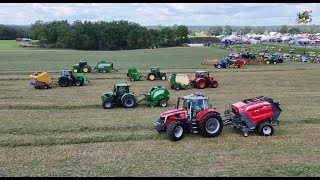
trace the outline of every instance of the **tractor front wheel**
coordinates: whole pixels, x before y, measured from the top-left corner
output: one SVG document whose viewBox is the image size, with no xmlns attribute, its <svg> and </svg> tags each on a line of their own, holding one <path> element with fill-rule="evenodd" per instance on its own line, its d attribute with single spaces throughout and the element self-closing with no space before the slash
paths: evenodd
<svg viewBox="0 0 320 180">
<path fill-rule="evenodd" d="M 177 141 L 182 139 L 185 133 L 185 126 L 183 122 L 179 121 L 174 121 L 172 122 L 168 125 L 166 132 L 167 132 L 167 134 L 168 138 L 173 141 Z"/>
<path fill-rule="evenodd" d="M 59 85 L 62 87 L 67 87 L 69 85 L 69 81 L 68 78 L 64 77 L 60 77 L 62 78 L 59 78 Z"/>
<path fill-rule="evenodd" d="M 81 86 L 81 81 L 80 80 L 76 80 L 75 85 L 77 86 Z"/>
<path fill-rule="evenodd" d="M 204 89 L 206 84 L 205 80 L 204 79 L 200 79 L 197 83 L 197 88 L 202 89 Z"/>
<path fill-rule="evenodd" d="M 262 136 L 270 136 L 272 135 L 274 131 L 272 125 L 270 123 L 266 122 L 265 122 L 261 124 L 260 125 L 258 129 L 258 134 Z"/>
<path fill-rule="evenodd" d="M 230 68 L 230 66 L 231 65 L 227 64 L 226 63 L 225 68 Z"/>
<path fill-rule="evenodd" d="M 166 76 L 163 76 L 162 75 L 161 80 L 165 81 L 163 80 L 166 80 Z"/>
<path fill-rule="evenodd" d="M 277 64 L 277 61 L 274 61 L 273 64 Z"/>
<path fill-rule="evenodd" d="M 222 118 L 217 114 L 215 113 L 209 113 L 205 115 L 201 118 L 201 119 L 198 125 L 199 129 L 199 134 L 206 137 L 214 137 L 219 135 L 222 130 L 223 126 Z"/>
<path fill-rule="evenodd" d="M 153 74 L 148 74 L 148 80 L 152 81 L 155 80 L 155 75 Z"/>
<path fill-rule="evenodd" d="M 166 100 L 161 100 L 159 104 L 161 108 L 162 107 L 166 107 L 168 104 Z"/>
<path fill-rule="evenodd" d="M 217 65 L 216 68 L 221 69 L 222 66 L 221 65 Z"/>
<path fill-rule="evenodd" d="M 73 69 L 73 72 L 76 73 L 78 72 L 78 69 Z"/>
<path fill-rule="evenodd" d="M 126 108 L 134 108 L 136 105 L 136 98 L 132 95 L 128 95 L 124 97 L 122 103 L 122 105 Z"/>
<path fill-rule="evenodd" d="M 111 109 L 113 106 L 113 99 L 110 97 L 108 97 L 108 99 L 107 97 L 105 101 L 103 101 L 102 106 L 104 109 Z"/>
<path fill-rule="evenodd" d="M 270 64 L 271 63 L 270 60 L 266 60 L 265 63 L 266 64 Z"/>
<path fill-rule="evenodd" d="M 212 88 L 217 88 L 218 86 L 218 82 L 214 80 L 212 83 Z"/>
</svg>

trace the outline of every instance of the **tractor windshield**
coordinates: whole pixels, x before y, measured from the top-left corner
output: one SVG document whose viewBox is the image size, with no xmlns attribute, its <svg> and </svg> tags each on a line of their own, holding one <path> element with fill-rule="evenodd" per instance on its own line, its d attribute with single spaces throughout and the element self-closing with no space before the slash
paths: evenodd
<svg viewBox="0 0 320 180">
<path fill-rule="evenodd" d="M 197 100 L 193 100 L 191 104 L 191 108 L 194 109 L 206 109 L 210 108 L 208 106 L 208 100 L 206 99 L 201 99 Z"/>
</svg>

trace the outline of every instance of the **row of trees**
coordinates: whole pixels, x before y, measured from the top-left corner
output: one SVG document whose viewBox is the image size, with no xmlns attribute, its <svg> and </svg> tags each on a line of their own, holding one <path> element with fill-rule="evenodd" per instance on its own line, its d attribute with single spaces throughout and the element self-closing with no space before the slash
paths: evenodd
<svg viewBox="0 0 320 180">
<path fill-rule="evenodd" d="M 0 25 L 0 40 L 10 40 L 14 39 L 18 37 L 29 37 L 29 29 L 27 28 L 22 27 L 10 26 Z"/>
<path fill-rule="evenodd" d="M 148 29 L 136 23 L 121 20 L 121 21 L 104 22 L 104 21 L 95 22 L 85 21 L 76 21 L 70 24 L 66 20 L 62 21 L 56 21 L 48 22 L 38 21 L 33 24 L 30 31 L 34 39 L 38 39 L 41 45 L 46 44 L 50 47 L 61 48 L 68 48 L 84 50 L 122 50 L 137 49 L 155 47 L 168 47 L 177 46 L 187 42 L 187 36 L 189 33 L 188 27 L 182 25 L 173 27 L 165 27 L 159 30 L 157 29 Z"/>
</svg>

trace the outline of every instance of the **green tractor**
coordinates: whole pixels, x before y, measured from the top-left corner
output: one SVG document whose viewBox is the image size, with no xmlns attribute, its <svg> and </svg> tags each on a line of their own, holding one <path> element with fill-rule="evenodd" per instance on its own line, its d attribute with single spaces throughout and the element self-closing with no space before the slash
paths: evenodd
<svg viewBox="0 0 320 180">
<path fill-rule="evenodd" d="M 156 79 L 166 80 L 166 73 L 162 72 L 160 72 L 160 68 L 158 67 L 152 67 L 151 66 L 150 71 L 147 76 L 147 79 L 151 81 L 155 80 Z"/>
<path fill-rule="evenodd" d="M 158 105 L 162 107 L 163 107 L 167 106 L 170 95 L 167 89 L 163 87 L 159 86 L 156 86 L 152 88 L 149 92 L 145 94 L 142 94 L 138 97 L 143 96 L 143 99 L 139 100 L 134 96 L 134 92 L 133 92 L 129 90 L 130 84 L 128 83 L 121 83 L 114 85 L 114 88 L 112 92 L 108 92 L 104 93 L 101 95 L 102 103 L 102 107 L 105 109 L 111 109 L 114 105 L 126 107 L 124 108 L 134 108 L 139 102 L 144 101 L 151 107 Z"/>
<path fill-rule="evenodd" d="M 81 86 L 83 86 L 85 82 L 85 81 L 90 82 L 87 78 L 85 74 L 83 73 L 74 73 L 70 70 L 61 70 L 61 71 L 58 82 L 61 87 L 66 87 L 70 85 Z"/>
<path fill-rule="evenodd" d="M 136 67 L 132 67 L 128 70 L 127 77 L 131 78 L 130 79 L 130 81 L 137 81 L 142 79 L 144 77 L 138 72 Z"/>
<path fill-rule="evenodd" d="M 106 73 L 111 71 L 112 70 L 116 71 L 117 72 L 119 71 L 116 69 L 114 69 L 113 64 L 112 62 L 103 61 L 102 59 L 102 61 L 98 61 L 97 65 L 92 69 L 96 71 L 99 73 Z"/>
<path fill-rule="evenodd" d="M 119 106 L 121 105 L 126 108 L 134 108 L 137 104 L 137 100 L 134 95 L 134 92 L 133 92 L 129 90 L 130 84 L 128 83 L 121 83 L 114 85 L 113 91 L 104 93 L 101 95 L 102 103 L 102 107 L 105 109 L 110 109 L 115 105 Z"/>
<path fill-rule="evenodd" d="M 174 73 L 169 76 L 169 84 L 172 90 L 173 89 L 177 90 L 184 89 L 188 89 L 188 87 L 190 83 L 188 76 L 184 74 L 180 74 Z"/>
<path fill-rule="evenodd" d="M 90 73 L 92 69 L 90 65 L 88 65 L 86 61 L 79 61 L 79 63 L 74 65 L 73 68 L 72 72 L 73 71 L 75 73 Z"/>
</svg>

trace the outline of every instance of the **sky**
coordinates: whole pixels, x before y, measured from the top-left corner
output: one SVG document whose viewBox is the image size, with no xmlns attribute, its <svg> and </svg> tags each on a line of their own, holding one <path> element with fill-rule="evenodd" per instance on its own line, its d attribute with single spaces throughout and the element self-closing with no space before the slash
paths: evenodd
<svg viewBox="0 0 320 180">
<path fill-rule="evenodd" d="M 0 24 L 9 25 L 29 25 L 35 23 L 38 19 L 46 22 L 56 20 L 68 20 L 69 24 L 77 20 L 85 20 L 94 22 L 99 21 L 104 21 L 109 22 L 115 20 L 125 20 L 131 22 L 138 23 L 142 26 L 155 26 L 159 25 L 166 26 L 178 25 L 195 26 L 215 26 L 219 25 L 242 26 L 259 26 L 282 25 L 296 25 L 295 19 L 298 12 L 308 11 L 312 11 L 312 21 L 308 24 L 313 24 L 320 25 L 320 3 L 0 3 Z"/>
</svg>

